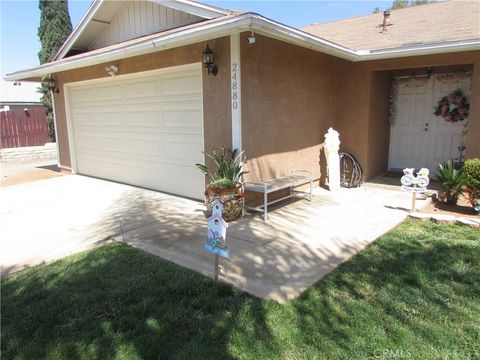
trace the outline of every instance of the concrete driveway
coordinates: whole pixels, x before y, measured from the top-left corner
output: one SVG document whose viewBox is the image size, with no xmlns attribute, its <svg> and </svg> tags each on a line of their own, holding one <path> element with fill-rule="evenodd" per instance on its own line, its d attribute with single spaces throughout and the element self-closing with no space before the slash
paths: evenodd
<svg viewBox="0 0 480 360">
<path fill-rule="evenodd" d="M 213 255 L 204 252 L 202 248 L 207 233 L 202 203 L 157 192 L 82 176 L 64 176 L 0 189 L 1 259 L 2 274 L 7 274 L 45 261 L 49 261 L 102 244 L 112 238 L 209 276 L 213 276 Z M 223 280 L 257 296 L 282 301 L 295 297 L 322 277 L 404 219 L 410 204 L 410 195 L 381 187 L 364 186 L 356 189 L 342 189 L 335 193 L 317 188 L 312 202 L 297 200 L 281 204 L 270 213 L 268 223 L 264 223 L 260 215 L 249 215 L 231 224 L 227 234 L 227 242 L 232 254 L 230 261 L 222 260 Z M 426 205 L 427 200 L 418 200 L 419 207 Z"/>
</svg>

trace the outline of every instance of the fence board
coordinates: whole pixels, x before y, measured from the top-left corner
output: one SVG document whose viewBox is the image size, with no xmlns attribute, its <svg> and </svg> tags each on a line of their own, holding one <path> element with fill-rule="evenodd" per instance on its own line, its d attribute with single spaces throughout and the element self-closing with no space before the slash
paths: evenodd
<svg viewBox="0 0 480 360">
<path fill-rule="evenodd" d="M 42 108 L 34 108 L 27 111 L 20 109 L 12 109 L 6 112 L 0 112 L 0 148 L 6 148 L 30 146 L 41 146 L 50 141 L 47 119 L 45 114 Z"/>
</svg>

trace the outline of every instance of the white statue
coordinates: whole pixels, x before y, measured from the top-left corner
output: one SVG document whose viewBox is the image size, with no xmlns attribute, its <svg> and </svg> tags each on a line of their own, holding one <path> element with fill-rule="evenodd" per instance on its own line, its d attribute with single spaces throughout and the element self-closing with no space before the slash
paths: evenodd
<svg viewBox="0 0 480 360">
<path fill-rule="evenodd" d="M 338 190 L 340 189 L 340 160 L 338 155 L 340 143 L 339 137 L 339 133 L 330 127 L 325 135 L 325 140 L 324 147 L 325 155 L 327 163 L 328 181 L 328 186 L 331 191 Z"/>
</svg>

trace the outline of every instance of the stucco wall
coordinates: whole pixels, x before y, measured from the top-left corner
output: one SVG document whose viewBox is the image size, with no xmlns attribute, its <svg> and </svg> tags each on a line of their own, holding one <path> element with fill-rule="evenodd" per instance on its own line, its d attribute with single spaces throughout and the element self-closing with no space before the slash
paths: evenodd
<svg viewBox="0 0 480 360">
<path fill-rule="evenodd" d="M 371 84 L 368 129 L 367 156 L 367 161 L 364 170 L 369 179 L 384 174 L 388 166 L 389 151 L 390 125 L 389 120 L 390 90 L 392 82 L 391 71 L 375 71 L 370 73 L 370 80 Z"/>
<path fill-rule="evenodd" d="M 208 76 L 205 69 L 203 72 L 203 102 L 204 124 L 204 136 L 205 150 L 208 152 L 221 145 L 231 146 L 231 130 L 230 99 L 224 95 L 229 93 L 230 85 L 230 42 L 228 37 L 208 41 L 210 48 L 214 50 L 219 70 L 217 76 Z M 207 43 L 205 42 L 193 45 L 181 47 L 160 52 L 115 61 L 119 68 L 118 76 L 133 73 L 192 63 L 200 62 L 203 51 Z M 109 77 L 105 70 L 106 63 L 54 74 L 57 85 L 61 90 L 59 94 L 55 94 L 55 103 L 57 127 L 60 151 L 60 164 L 65 168 L 71 168 L 68 140 L 63 85 L 67 83 L 99 78 L 105 78 Z"/>
<path fill-rule="evenodd" d="M 242 34 L 241 45 L 242 101 L 242 143 L 247 159 L 246 169 L 250 172 L 245 178 L 259 180 L 285 175 L 292 169 L 306 169 L 312 171 L 315 179 L 320 177 L 320 162 L 324 163 L 319 146 L 325 141 L 323 136 L 329 126 L 335 126 L 336 111 L 335 102 L 335 88 L 337 83 L 335 73 L 336 59 L 323 54 L 258 35 L 255 44 L 249 45 L 245 37 L 250 34 Z"/>
</svg>

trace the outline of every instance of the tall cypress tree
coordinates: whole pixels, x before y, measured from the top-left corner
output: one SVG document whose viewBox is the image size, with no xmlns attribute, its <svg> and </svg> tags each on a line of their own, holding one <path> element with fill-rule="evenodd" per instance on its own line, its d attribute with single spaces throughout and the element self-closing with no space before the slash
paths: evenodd
<svg viewBox="0 0 480 360">
<path fill-rule="evenodd" d="M 38 30 L 38 34 L 41 45 L 41 49 L 38 55 L 40 63 L 49 62 L 62 44 L 72 31 L 72 25 L 68 10 L 68 4 L 67 0 L 39 0 L 39 8 L 41 12 L 40 24 Z M 42 84 L 38 91 L 42 94 L 41 100 L 46 112 L 47 116 L 50 133 L 53 141 L 55 128 L 54 130 L 52 101 L 50 92 L 46 84 Z"/>
</svg>

